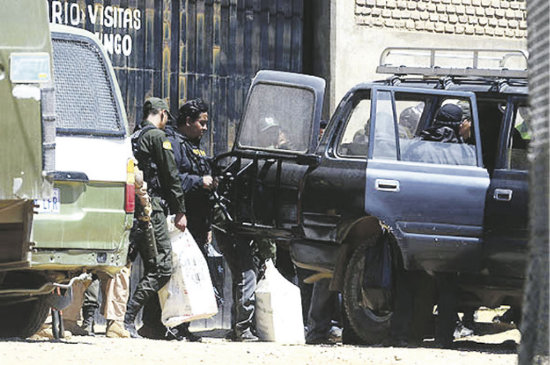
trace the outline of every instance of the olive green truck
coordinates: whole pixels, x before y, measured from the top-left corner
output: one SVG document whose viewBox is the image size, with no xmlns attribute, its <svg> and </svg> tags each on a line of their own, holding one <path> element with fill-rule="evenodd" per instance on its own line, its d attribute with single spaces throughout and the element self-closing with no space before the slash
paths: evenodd
<svg viewBox="0 0 550 365">
<path fill-rule="evenodd" d="M 91 33 L 78 29 L 48 24 L 47 2 L 32 0 L 0 0 L 0 168 L 0 337 L 26 337 L 35 333 L 45 321 L 50 308 L 71 296 L 70 284 L 84 272 L 99 272 L 114 273 L 126 264 L 129 232 L 132 222 L 134 205 L 133 164 L 127 119 L 118 84 L 107 54 Z"/>
</svg>

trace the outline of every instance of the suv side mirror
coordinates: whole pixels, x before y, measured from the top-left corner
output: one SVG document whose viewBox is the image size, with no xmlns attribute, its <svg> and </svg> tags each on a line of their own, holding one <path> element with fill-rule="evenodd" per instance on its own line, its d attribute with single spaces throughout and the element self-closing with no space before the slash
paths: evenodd
<svg viewBox="0 0 550 365">
<path fill-rule="evenodd" d="M 296 163 L 299 165 L 306 165 L 312 167 L 316 167 L 320 164 L 321 160 L 321 156 L 314 154 L 307 154 L 303 155 L 298 155 L 296 159 Z"/>
</svg>

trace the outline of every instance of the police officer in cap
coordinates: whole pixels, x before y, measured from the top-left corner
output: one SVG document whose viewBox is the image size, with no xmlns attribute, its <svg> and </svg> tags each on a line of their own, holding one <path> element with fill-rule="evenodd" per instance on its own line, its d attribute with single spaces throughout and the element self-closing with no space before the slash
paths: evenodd
<svg viewBox="0 0 550 365">
<path fill-rule="evenodd" d="M 175 214 L 174 225 L 183 232 L 186 228 L 187 223 L 184 197 L 171 143 L 167 138 L 164 129 L 170 117 L 168 106 L 166 102 L 159 98 L 152 97 L 145 101 L 143 109 L 143 120 L 132 136 L 132 146 L 134 155 L 143 174 L 144 181 L 147 185 L 147 191 L 151 199 L 152 212 L 150 218 L 150 229 L 140 223 L 134 225 L 133 231 L 136 245 L 144 264 L 144 274 L 127 306 L 124 322 L 125 327 L 133 338 L 139 338 L 140 334 L 152 338 L 164 338 L 164 329 L 160 321 L 160 307 L 157 293 L 168 281 L 172 273 L 171 246 L 166 219 L 168 212 Z M 145 306 L 143 316 L 144 325 L 138 335 L 135 325 L 135 318 L 140 309 Z"/>
</svg>

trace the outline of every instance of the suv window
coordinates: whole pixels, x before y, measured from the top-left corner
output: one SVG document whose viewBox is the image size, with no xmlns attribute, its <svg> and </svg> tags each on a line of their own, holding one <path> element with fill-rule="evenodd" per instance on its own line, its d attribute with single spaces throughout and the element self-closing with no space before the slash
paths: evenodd
<svg viewBox="0 0 550 365">
<path fill-rule="evenodd" d="M 300 152 L 306 152 L 310 143 L 314 103 L 315 97 L 313 92 L 309 89 L 288 86 L 259 83 L 255 85 L 251 91 L 239 138 L 238 145 L 242 147 L 272 150 L 282 150 Z"/>
<path fill-rule="evenodd" d="M 446 97 L 439 95 L 427 95 L 397 92 L 393 94 L 389 91 L 381 90 L 377 92 L 375 134 L 372 159 L 385 159 L 427 163 L 475 166 L 477 162 L 476 158 L 475 141 L 471 127 L 470 102 L 467 98 Z M 443 110 L 447 111 L 449 107 L 442 107 L 449 104 L 456 113 L 448 116 Z"/>
<path fill-rule="evenodd" d="M 531 137 L 529 126 L 528 114 L 528 109 L 527 105 L 518 105 L 513 112 L 513 128 L 507 143 L 506 154 L 506 163 L 505 168 L 517 170 L 528 170 L 528 159 L 527 157 L 528 147 Z"/>
<path fill-rule="evenodd" d="M 337 150 L 337 154 L 341 156 L 352 157 L 367 157 L 369 135 L 371 106 L 370 93 L 366 92 L 355 99 L 354 106 L 347 118 L 345 130 L 342 134 Z"/>
</svg>

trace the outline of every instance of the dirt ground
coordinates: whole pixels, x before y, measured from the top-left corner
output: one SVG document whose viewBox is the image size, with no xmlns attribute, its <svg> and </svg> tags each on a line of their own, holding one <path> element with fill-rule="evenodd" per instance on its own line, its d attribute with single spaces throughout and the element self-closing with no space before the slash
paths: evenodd
<svg viewBox="0 0 550 365">
<path fill-rule="evenodd" d="M 101 332 L 105 328 L 98 328 L 99 332 L 95 337 L 87 336 L 73 336 L 63 340 L 53 340 L 40 337 L 25 340 L 15 339 L 0 340 L 0 364 L 125 364 L 248 364 L 377 364 L 420 364 L 424 365 L 437 364 L 495 364 L 517 364 L 517 354 L 516 349 L 520 339 L 519 331 L 511 325 L 496 325 L 488 322 L 494 316 L 494 311 L 478 311 L 478 321 L 476 331 L 481 334 L 455 341 L 456 349 L 448 350 L 429 348 L 429 343 L 423 348 L 368 347 L 345 345 L 284 345 L 264 342 L 256 343 L 233 343 L 222 338 L 226 330 L 218 330 L 203 332 L 204 338 L 203 343 L 195 343 L 138 339 L 106 339 Z"/>
</svg>

